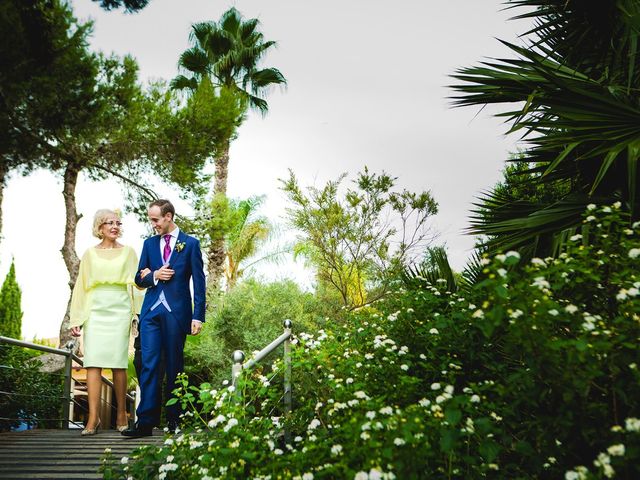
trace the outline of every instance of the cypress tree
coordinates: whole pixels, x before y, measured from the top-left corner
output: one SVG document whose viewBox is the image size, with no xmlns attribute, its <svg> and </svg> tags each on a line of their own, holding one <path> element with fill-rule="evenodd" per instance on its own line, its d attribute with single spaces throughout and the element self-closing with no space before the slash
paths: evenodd
<svg viewBox="0 0 640 480">
<path fill-rule="evenodd" d="M 3 283 L 0 293 L 0 335 L 13 338 L 20 339 L 23 313 L 21 310 L 21 290 L 17 282 L 15 272 L 15 265 L 13 260 L 10 269 Z"/>
</svg>

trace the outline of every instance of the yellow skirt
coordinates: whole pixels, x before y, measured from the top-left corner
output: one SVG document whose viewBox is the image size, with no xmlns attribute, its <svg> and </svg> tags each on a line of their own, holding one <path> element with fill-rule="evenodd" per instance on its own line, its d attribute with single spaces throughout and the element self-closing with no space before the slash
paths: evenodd
<svg viewBox="0 0 640 480">
<path fill-rule="evenodd" d="M 127 368 L 128 362 L 128 352 L 131 318 L 131 303 L 126 285 L 98 285 L 91 291 L 91 306 L 89 318 L 83 327 L 84 343 L 84 355 L 83 362 L 85 367 L 118 368 Z"/>
</svg>

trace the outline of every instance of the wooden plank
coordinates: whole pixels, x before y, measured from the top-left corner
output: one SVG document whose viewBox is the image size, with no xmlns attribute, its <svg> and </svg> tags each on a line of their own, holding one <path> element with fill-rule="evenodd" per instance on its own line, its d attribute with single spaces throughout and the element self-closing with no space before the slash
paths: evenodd
<svg viewBox="0 0 640 480">
<path fill-rule="evenodd" d="M 62 473 L 48 472 L 34 477 L 33 473 L 16 473 L 8 474 L 7 476 L 3 475 L 0 477 L 4 480 L 21 480 L 23 479 L 38 480 L 73 479 L 101 479 L 103 475 L 96 473 L 90 472 L 76 473 Z"/>
<path fill-rule="evenodd" d="M 156 429 L 153 436 L 134 439 L 124 437 L 114 430 L 99 431 L 97 435 L 81 437 L 79 430 L 51 430 L 38 429 L 21 432 L 10 432 L 0 433 L 0 479 L 85 479 L 102 478 L 97 472 L 104 456 L 106 447 L 111 449 L 111 453 L 116 459 L 131 455 L 133 451 L 139 447 L 149 445 L 163 445 L 165 438 L 164 432 Z"/>
</svg>

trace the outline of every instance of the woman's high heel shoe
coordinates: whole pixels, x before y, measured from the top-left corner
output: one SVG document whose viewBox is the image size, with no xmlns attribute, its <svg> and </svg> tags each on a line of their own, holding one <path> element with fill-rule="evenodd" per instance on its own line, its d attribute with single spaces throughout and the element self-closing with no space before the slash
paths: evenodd
<svg viewBox="0 0 640 480">
<path fill-rule="evenodd" d="M 96 428 L 90 429 L 86 428 L 82 430 L 81 434 L 82 436 L 95 435 L 100 425 L 100 420 L 99 420 L 95 427 Z"/>
<path fill-rule="evenodd" d="M 126 425 L 116 425 L 116 427 L 117 431 L 122 432 L 128 429 L 129 428 L 128 424 L 124 424 Z"/>
</svg>

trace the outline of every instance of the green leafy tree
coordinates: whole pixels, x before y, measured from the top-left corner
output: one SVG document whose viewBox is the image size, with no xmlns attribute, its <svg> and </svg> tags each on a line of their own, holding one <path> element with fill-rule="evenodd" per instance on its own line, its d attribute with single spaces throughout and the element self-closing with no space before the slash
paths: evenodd
<svg viewBox="0 0 640 480">
<path fill-rule="evenodd" d="M 0 335 L 13 338 L 20 339 L 21 335 L 22 320 L 23 314 L 21 307 L 21 290 L 17 281 L 15 271 L 15 264 L 12 260 L 12 264 L 0 290 Z"/>
<path fill-rule="evenodd" d="M 453 77 L 462 82 L 454 87 L 460 95 L 454 99 L 458 105 L 508 104 L 509 108 L 500 113 L 511 125 L 510 132 L 522 132 L 528 144 L 522 160 L 532 165 L 527 174 L 532 184 L 565 193 L 559 198 L 521 199 L 515 200 L 499 191 L 490 193 L 482 200 L 482 214 L 477 209 L 472 231 L 490 238 L 486 244 L 490 251 L 523 248 L 542 257 L 554 253 L 570 233 L 580 225 L 581 214 L 589 203 L 621 201 L 636 220 L 640 212 L 637 163 L 640 156 L 640 102 L 637 93 L 640 86 L 640 56 L 637 49 L 640 26 L 640 3 L 635 0 L 622 0 L 614 2 L 589 2 L 554 0 L 510 0 L 510 8 L 523 7 L 528 11 L 516 18 L 533 18 L 534 28 L 529 32 L 530 44 L 524 48 L 504 42 L 518 58 L 490 61 L 480 66 L 461 69 Z"/>
<path fill-rule="evenodd" d="M 117 8 L 123 7 L 127 13 L 136 12 L 145 8 L 148 4 L 150 0 L 91 0 L 94 2 L 99 2 L 101 7 L 106 10 L 119 9 Z"/>
<path fill-rule="evenodd" d="M 8 126 L 1 139 L 3 172 L 9 169 L 20 169 L 26 172 L 39 166 L 48 169 L 62 176 L 66 216 L 64 241 L 61 252 L 69 273 L 71 287 L 75 283 L 79 261 L 75 248 L 76 225 L 80 218 L 76 208 L 75 189 L 81 173 L 93 180 L 115 177 L 122 181 L 134 206 L 145 204 L 157 194 L 144 183 L 150 171 L 157 178 L 181 187 L 186 195 L 203 194 L 199 186 L 209 180 L 202 170 L 211 148 L 207 137 L 202 136 L 201 122 L 213 108 L 198 108 L 197 99 L 183 105 L 175 93 L 161 84 L 153 84 L 146 90 L 138 83 L 136 62 L 130 57 L 119 58 L 91 52 L 87 46 L 92 24 L 77 22 L 68 3 L 55 0 L 51 2 L 31 2 L 32 10 L 41 15 L 41 21 L 34 26 L 26 7 L 8 4 L 1 28 L 9 28 L 13 17 L 23 20 L 23 34 L 11 39 L 7 48 L 15 70 L 20 72 L 23 65 L 14 50 L 24 45 L 31 46 L 34 53 L 28 59 L 27 65 L 39 66 L 37 60 L 42 59 L 47 68 L 16 73 L 7 68 L 9 82 L 3 84 L 0 118 Z M 36 46 L 30 37 L 41 27 L 50 34 L 45 37 L 47 48 Z M 60 326 L 60 344 L 66 344 L 69 340 L 68 313 Z"/>
<path fill-rule="evenodd" d="M 535 166 L 521 159 L 521 155 L 517 155 L 508 160 L 503 172 L 503 179 L 495 185 L 491 191 L 484 194 L 474 203 L 474 207 L 471 217 L 471 226 L 469 233 L 481 233 L 483 225 L 498 224 L 504 220 L 510 218 L 515 212 L 534 211 L 559 201 L 571 193 L 571 180 L 551 182 L 541 181 L 542 173 L 536 170 Z M 520 253 L 527 258 L 532 258 L 536 253 L 544 255 L 545 253 L 558 254 L 562 241 L 554 241 L 550 235 L 539 235 L 529 243 L 521 246 Z M 501 233 L 493 235 L 480 237 L 477 246 L 479 253 L 486 252 L 493 242 L 505 240 Z M 572 228 L 558 235 L 557 239 L 564 239 L 570 232 L 575 233 Z"/>
<path fill-rule="evenodd" d="M 231 96 L 236 99 L 238 108 L 236 118 L 226 136 L 219 138 L 211 152 L 214 158 L 215 168 L 215 178 L 213 188 L 214 195 L 226 195 L 230 144 L 234 137 L 238 126 L 242 123 L 247 107 L 255 108 L 264 115 L 268 110 L 268 104 L 263 97 L 271 86 L 286 84 L 285 77 L 275 68 L 259 68 L 259 63 L 269 50 L 275 46 L 275 42 L 265 40 L 263 35 L 258 29 L 260 22 L 256 19 L 243 20 L 239 11 L 232 7 L 222 15 L 219 21 L 204 22 L 193 25 L 191 35 L 192 47 L 184 52 L 180 57 L 179 64 L 186 74 L 177 76 L 171 83 L 173 88 L 196 94 L 203 82 L 211 83 L 219 96 Z M 217 289 L 224 272 L 225 249 L 223 236 L 213 237 L 207 252 L 208 268 L 208 282 Z"/>
<path fill-rule="evenodd" d="M 249 268 L 260 262 L 267 261 L 278 262 L 285 253 L 291 251 L 286 246 L 257 256 L 260 248 L 267 242 L 274 230 L 272 225 L 266 217 L 257 215 L 257 211 L 265 198 L 256 196 L 243 200 L 233 200 L 223 196 L 217 195 L 212 198 L 197 202 L 195 216 L 191 219 L 183 219 L 182 224 L 184 228 L 192 232 L 202 240 L 203 249 L 208 249 L 211 240 L 220 236 L 225 239 L 225 286 L 227 291 L 233 288 L 245 272 Z"/>
<path fill-rule="evenodd" d="M 0 31 L 4 40 L 0 46 L 0 135 L 0 234 L 2 225 L 2 193 L 11 171 L 29 173 L 32 169 L 42 165 L 41 158 L 50 144 L 41 140 L 52 124 L 58 124 L 62 121 L 61 113 L 68 104 L 70 91 L 79 88 L 79 80 L 92 74 L 91 64 L 84 52 L 84 40 L 91 24 L 77 25 L 71 28 L 72 21 L 69 8 L 59 1 L 31 0 L 7 0 L 0 3 Z M 69 82 L 61 88 L 57 88 L 66 78 Z"/>
<path fill-rule="evenodd" d="M 343 305 L 349 308 L 357 308 L 375 301 L 385 295 L 391 282 L 407 266 L 415 261 L 419 252 L 423 252 L 431 237 L 428 226 L 428 218 L 437 213 L 438 205 L 429 192 L 413 193 L 405 189 L 399 192 L 393 191 L 396 179 L 384 173 L 380 174 L 370 173 L 366 167 L 353 182 L 356 188 L 349 189 L 342 195 L 339 188 L 346 175 L 342 175 L 335 181 L 330 181 L 322 188 L 309 187 L 306 192 L 300 187 L 292 171 L 287 180 L 282 180 L 282 188 L 292 205 L 288 210 L 290 224 L 301 232 L 296 249 L 297 253 L 304 256 L 316 270 L 318 281 L 338 291 Z"/>
</svg>

